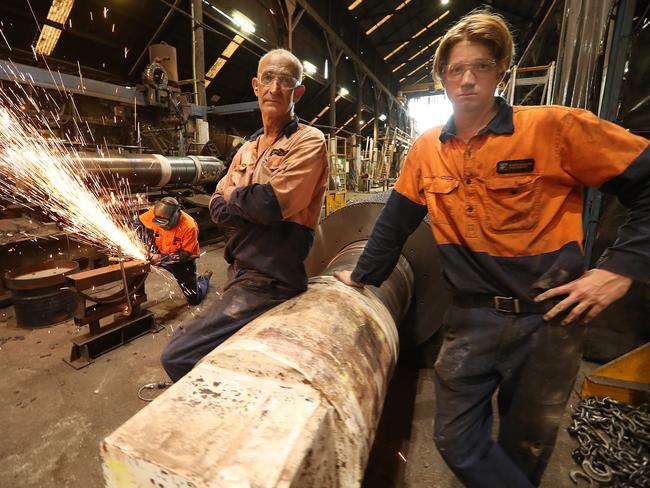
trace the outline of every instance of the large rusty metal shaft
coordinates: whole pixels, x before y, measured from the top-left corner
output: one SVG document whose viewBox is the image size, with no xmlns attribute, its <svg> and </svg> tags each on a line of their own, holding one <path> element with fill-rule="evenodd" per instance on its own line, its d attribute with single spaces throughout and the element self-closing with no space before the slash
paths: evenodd
<svg viewBox="0 0 650 488">
<path fill-rule="evenodd" d="M 87 173 L 98 176 L 108 187 L 116 186 L 121 179 L 127 180 L 131 186 L 163 187 L 173 185 L 189 185 L 216 182 L 227 168 L 224 162 L 213 156 L 192 156 L 178 157 L 164 156 L 157 154 L 135 154 L 113 155 L 105 157 L 98 157 L 94 155 L 80 154 L 80 161 Z"/>
<path fill-rule="evenodd" d="M 394 271 L 381 287 L 368 287 L 379 299 L 391 314 L 394 320 L 398 322 L 403 318 L 410 306 L 414 283 L 414 274 L 409 262 L 401 255 Z M 362 239 L 345 247 L 334 256 L 331 261 L 322 272 L 322 276 L 333 275 L 336 271 L 352 270 L 363 250 L 367 241 Z"/>
<path fill-rule="evenodd" d="M 211 353 L 185 377 L 107 438 L 101 445 L 106 486 L 122 487 L 157 486 L 232 487 L 332 487 L 351 488 L 360 485 L 398 350 L 397 331 L 390 312 L 370 289 L 361 291 L 345 286 L 330 276 L 312 279 L 308 291 L 265 313 Z"/>
</svg>

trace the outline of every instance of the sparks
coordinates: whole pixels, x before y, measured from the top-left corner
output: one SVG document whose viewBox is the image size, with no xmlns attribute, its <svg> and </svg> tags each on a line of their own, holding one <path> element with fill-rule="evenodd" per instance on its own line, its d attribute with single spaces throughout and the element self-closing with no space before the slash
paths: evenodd
<svg viewBox="0 0 650 488">
<path fill-rule="evenodd" d="M 12 49 L 2 29 L 0 29 L 0 33 L 10 51 L 12 51 Z"/>
<path fill-rule="evenodd" d="M 100 182 L 99 178 L 86 173 L 77 154 L 67 149 L 60 140 L 46 137 L 20 113 L 20 102 L 12 101 L 5 92 L 0 92 L 0 193 L 11 199 L 16 197 L 30 206 L 39 206 L 46 215 L 60 223 L 64 230 L 111 253 L 119 251 L 124 255 L 137 259 L 146 260 L 147 253 L 144 245 L 129 227 L 130 212 L 126 204 L 131 198 L 111 198 Z M 120 187 L 120 197 L 130 195 L 127 183 L 123 182 Z M 41 121 L 47 130 L 42 132 L 52 134 L 44 117 Z"/>
<path fill-rule="evenodd" d="M 399 450 L 398 453 L 398 455 L 406 464 L 407 460 L 404 456 Z"/>
</svg>

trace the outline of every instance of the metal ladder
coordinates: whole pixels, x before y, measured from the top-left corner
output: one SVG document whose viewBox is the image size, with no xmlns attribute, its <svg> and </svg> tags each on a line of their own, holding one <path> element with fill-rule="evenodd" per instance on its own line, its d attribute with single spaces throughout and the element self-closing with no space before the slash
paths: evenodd
<svg viewBox="0 0 650 488">
<path fill-rule="evenodd" d="M 511 75 L 503 91 L 506 99 L 510 105 L 514 105 L 516 88 L 522 86 L 530 86 L 532 87 L 524 97 L 518 102 L 523 105 L 526 100 L 539 86 L 543 86 L 540 105 L 549 105 L 553 104 L 553 86 L 555 70 L 555 63 L 554 61 L 547 65 L 527 67 L 520 68 L 515 65 L 511 70 Z M 525 73 L 535 73 L 538 72 L 544 72 L 541 75 L 521 77 L 519 75 Z"/>
</svg>

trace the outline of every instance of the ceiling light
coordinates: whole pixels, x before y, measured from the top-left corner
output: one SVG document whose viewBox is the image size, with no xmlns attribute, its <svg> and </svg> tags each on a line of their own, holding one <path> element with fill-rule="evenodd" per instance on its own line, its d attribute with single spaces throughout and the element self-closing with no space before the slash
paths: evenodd
<svg viewBox="0 0 650 488">
<path fill-rule="evenodd" d="M 445 5 L 449 4 L 449 0 L 441 0 L 441 5 Z"/>
<path fill-rule="evenodd" d="M 303 60 L 303 66 L 305 71 L 308 75 L 312 75 L 316 73 L 317 71 L 317 67 L 313 64 L 310 62 L 305 60 L 304 62 Z"/>
<path fill-rule="evenodd" d="M 35 49 L 37 53 L 47 56 L 51 55 L 58 42 L 61 33 L 60 29 L 48 25 L 44 25 L 39 36 Z M 47 19 L 58 24 L 65 24 L 67 20 L 75 0 L 53 0 L 47 15 Z"/>
<path fill-rule="evenodd" d="M 354 2 L 349 5 L 347 7 L 350 11 L 357 7 L 363 0 L 355 0 Z"/>
<path fill-rule="evenodd" d="M 234 23 L 238 25 L 244 32 L 251 33 L 255 33 L 255 24 L 251 20 L 241 13 L 237 11 L 234 11 L 232 16 Z"/>
<path fill-rule="evenodd" d="M 348 95 L 349 93 L 349 92 L 346 88 L 342 87 L 341 87 L 339 91 L 339 94 L 344 97 Z"/>
<path fill-rule="evenodd" d="M 378 118 L 382 122 L 386 120 L 387 116 L 385 114 L 381 114 Z"/>
<path fill-rule="evenodd" d="M 206 74 L 205 86 L 206 88 L 226 64 L 228 61 L 243 42 L 244 38 L 236 34 L 233 39 L 226 47 L 211 67 Z"/>
</svg>

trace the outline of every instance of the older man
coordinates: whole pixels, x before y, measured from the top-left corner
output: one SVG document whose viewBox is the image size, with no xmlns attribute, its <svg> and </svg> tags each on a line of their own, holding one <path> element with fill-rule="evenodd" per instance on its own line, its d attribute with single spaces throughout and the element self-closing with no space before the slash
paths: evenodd
<svg viewBox="0 0 650 488">
<path fill-rule="evenodd" d="M 328 166 L 324 136 L 319 130 L 299 123 L 294 113 L 294 106 L 304 94 L 305 87 L 301 85 L 302 66 L 299 60 L 287 50 L 275 49 L 261 58 L 252 86 L 259 103 L 263 125 L 238 151 L 226 175 L 219 183 L 210 203 L 210 211 L 213 220 L 227 229 L 228 239 L 223 256 L 229 264 L 228 279 L 219 298 L 196 318 L 176 331 L 162 357 L 162 363 L 172 380 L 176 381 L 184 375 L 204 356 L 253 319 L 267 310 L 307 289 L 307 278 L 303 263 L 313 242 L 313 231 L 319 220 L 328 174 Z"/>
<path fill-rule="evenodd" d="M 558 427 L 579 367 L 584 324 L 626 293 L 633 279 L 648 281 L 650 274 L 650 154 L 648 141 L 582 110 L 560 107 L 512 107 L 493 93 L 509 67 L 513 52 L 512 35 L 502 18 L 488 12 L 474 12 L 448 31 L 437 48 L 433 69 L 435 77 L 441 80 L 454 109 L 448 124 L 426 131 L 413 145 L 392 194 L 353 272 L 340 273 L 339 278 L 349 285 L 380 284 L 391 273 L 406 239 L 427 213 L 441 256 L 444 275 L 455 296 L 446 318 L 448 330 L 435 366 L 436 404 L 434 438 L 441 455 L 464 484 L 471 487 L 530 487 L 539 483 L 553 449 Z M 596 269 L 585 272 L 581 223 L 583 186 L 593 186 L 614 194 L 631 209 L 629 221 L 619 229 L 619 239 L 603 256 Z M 500 423 L 498 442 L 492 441 L 492 396 L 498 388 Z"/>
</svg>

